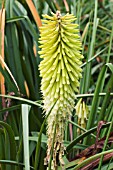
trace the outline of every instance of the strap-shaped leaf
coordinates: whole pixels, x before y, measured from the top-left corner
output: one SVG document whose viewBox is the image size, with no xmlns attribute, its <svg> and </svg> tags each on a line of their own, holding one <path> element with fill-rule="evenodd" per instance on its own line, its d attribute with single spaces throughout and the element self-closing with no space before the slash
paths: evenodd
<svg viewBox="0 0 113 170">
<path fill-rule="evenodd" d="M 108 63 L 106 64 L 113 74 L 113 64 L 112 63 Z"/>
<path fill-rule="evenodd" d="M 11 160 L 15 160 L 16 156 L 16 144 L 14 134 L 12 129 L 11 126 L 4 122 L 0 121 L 0 125 L 4 128 L 5 128 L 7 132 L 9 137 L 10 147 L 10 154 Z"/>
</svg>

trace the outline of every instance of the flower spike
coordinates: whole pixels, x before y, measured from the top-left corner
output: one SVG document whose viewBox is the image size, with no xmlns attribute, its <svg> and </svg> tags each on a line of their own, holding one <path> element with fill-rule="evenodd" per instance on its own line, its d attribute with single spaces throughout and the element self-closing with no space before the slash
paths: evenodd
<svg viewBox="0 0 113 170">
<path fill-rule="evenodd" d="M 58 158 L 61 164 L 64 165 L 62 158 L 64 151 L 64 147 L 63 142 L 65 126 L 66 122 L 71 114 L 74 108 L 74 101 L 76 97 L 76 93 L 78 92 L 79 84 L 79 80 L 82 76 L 81 74 L 82 70 L 80 66 L 82 64 L 81 60 L 83 57 L 80 51 L 82 47 L 79 34 L 78 25 L 73 22 L 77 19 L 71 14 L 67 14 L 63 16 L 61 14 L 58 10 L 55 14 L 51 14 L 54 16 L 43 15 L 44 18 L 42 27 L 40 27 L 40 36 L 39 40 L 41 51 L 39 51 L 40 57 L 43 59 L 39 65 L 40 75 L 42 77 L 41 86 L 41 90 L 43 95 L 43 99 L 45 112 L 47 114 L 50 109 L 54 104 L 57 99 L 57 102 L 51 113 L 48 118 L 47 123 L 47 133 L 48 139 L 47 143 L 48 147 L 47 152 L 47 156 L 45 160 L 47 164 L 50 160 L 51 151 L 53 145 L 53 170 L 57 166 L 57 162 L 56 158 Z M 53 143 L 53 138 L 54 140 L 54 146 Z"/>
</svg>

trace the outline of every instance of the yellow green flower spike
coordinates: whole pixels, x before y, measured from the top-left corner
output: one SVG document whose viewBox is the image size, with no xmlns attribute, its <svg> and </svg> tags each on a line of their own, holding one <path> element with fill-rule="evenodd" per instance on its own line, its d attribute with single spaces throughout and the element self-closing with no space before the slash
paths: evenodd
<svg viewBox="0 0 113 170">
<path fill-rule="evenodd" d="M 63 142 L 65 126 L 66 122 L 71 114 L 74 108 L 74 101 L 76 97 L 76 93 L 78 92 L 79 84 L 79 80 L 82 76 L 81 74 L 82 70 L 80 66 L 82 64 L 81 60 L 83 57 L 80 52 L 81 48 L 80 36 L 79 35 L 78 25 L 73 22 L 77 19 L 71 14 L 67 14 L 63 16 L 61 14 L 58 10 L 56 14 L 52 14 L 52 16 L 44 15 L 42 16 L 46 19 L 42 20 L 43 24 L 40 28 L 40 36 L 39 40 L 41 51 L 39 51 L 40 57 L 43 59 L 39 65 L 40 75 L 42 78 L 41 85 L 41 89 L 43 96 L 45 114 L 49 114 L 47 113 L 57 100 L 56 104 L 48 118 L 47 123 L 47 131 L 48 141 L 47 143 L 48 147 L 47 152 L 47 156 L 44 163 L 49 163 L 50 159 L 51 152 L 53 140 L 54 138 L 53 155 L 53 170 L 57 165 L 56 156 L 62 165 L 64 164 L 62 158 L 63 153 L 64 155 L 64 147 Z"/>
</svg>

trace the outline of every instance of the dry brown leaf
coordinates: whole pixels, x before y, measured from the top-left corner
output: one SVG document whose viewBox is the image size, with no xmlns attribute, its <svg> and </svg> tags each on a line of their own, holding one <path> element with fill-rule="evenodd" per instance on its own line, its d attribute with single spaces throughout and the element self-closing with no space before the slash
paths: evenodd
<svg viewBox="0 0 113 170">
<path fill-rule="evenodd" d="M 39 15 L 38 12 L 35 7 L 32 1 L 33 0 L 26 0 L 26 2 L 31 12 L 36 23 L 38 27 L 42 26 L 42 23 Z"/>
<path fill-rule="evenodd" d="M 4 39 L 5 25 L 5 10 L 3 6 L 2 9 L 0 11 L 0 54 L 3 60 L 4 60 Z M 3 76 L 0 72 L 0 90 L 1 94 L 3 94 L 4 96 L 5 92 L 5 81 Z M 3 109 L 6 105 L 5 103 L 5 99 L 3 96 L 2 99 L 2 103 Z M 0 62 L 1 65 L 4 70 L 4 66 L 3 63 Z"/>
</svg>

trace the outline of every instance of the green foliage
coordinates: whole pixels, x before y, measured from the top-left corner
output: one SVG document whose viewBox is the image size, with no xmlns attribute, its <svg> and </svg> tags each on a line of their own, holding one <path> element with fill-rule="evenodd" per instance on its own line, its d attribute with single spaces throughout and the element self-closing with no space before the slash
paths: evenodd
<svg viewBox="0 0 113 170">
<path fill-rule="evenodd" d="M 0 77 L 0 124 L 0 170 L 21 170 L 36 169 L 43 170 L 48 168 L 44 164 L 44 159 L 46 156 L 47 147 L 46 124 L 46 120 L 48 116 L 44 117 L 43 112 L 43 107 L 42 98 L 40 90 L 40 85 L 41 79 L 39 75 L 39 64 L 41 60 L 38 52 L 40 49 L 38 41 L 40 32 L 35 19 L 28 6 L 27 1 L 21 0 L 6 0 L 4 6 L 6 12 L 5 23 L 5 37 L 4 41 L 2 40 L 3 32 L 1 28 L 2 18 L 2 10 L 0 10 L 0 72 L 1 72 Z M 75 110 L 74 110 L 70 119 L 66 124 L 64 142 L 66 149 L 63 159 L 65 163 L 64 168 L 68 170 L 76 169 L 86 169 L 90 167 L 94 170 L 100 169 L 105 170 L 112 168 L 113 164 L 112 156 L 113 148 L 113 144 L 112 139 L 113 135 L 112 131 L 113 117 L 113 57 L 112 59 L 113 51 L 112 43 L 113 37 L 113 28 L 112 24 L 113 16 L 113 0 L 94 1 L 90 0 L 63 0 L 52 1 L 46 0 L 33 0 L 34 5 L 41 19 L 43 14 L 51 15 L 51 11 L 55 12 L 59 9 L 63 15 L 67 13 L 68 10 L 77 17 L 75 23 L 79 24 L 81 39 L 83 47 L 82 53 L 84 57 L 82 66 L 83 70 L 82 77 L 80 84 L 79 94 L 76 95 L 75 106 L 81 97 L 82 99 L 89 110 L 88 117 L 85 123 L 86 125 L 86 129 L 80 126 Z M 3 92 L 3 77 L 5 81 L 5 96 Z M 58 165 L 57 170 L 62 169 L 59 163 Z M 1 8 L 3 1 L 1 0 L 0 3 L 0 8 Z M 5 58 L 1 58 L 3 57 L 2 51 L 4 51 Z M 51 170 L 51 161 L 48 166 Z M 79 134 L 77 128 L 81 129 Z M 1 45 L 3 42 L 4 48 Z M 52 110 L 51 108 L 49 114 L 50 114 Z"/>
</svg>

